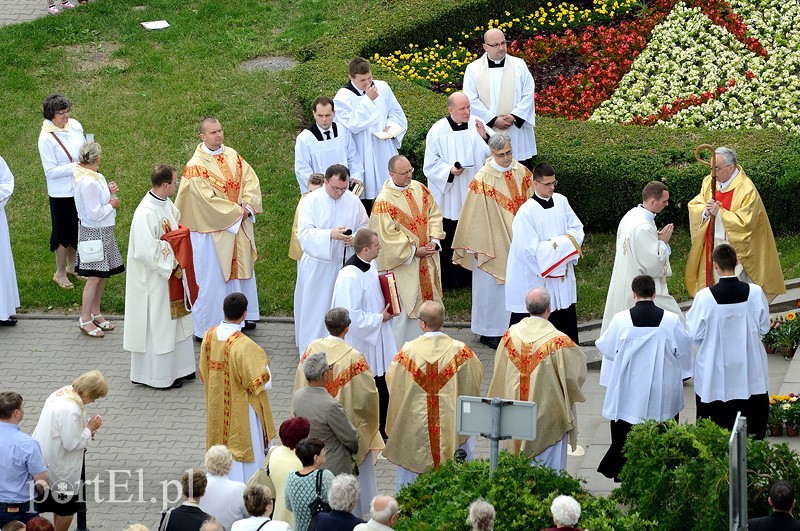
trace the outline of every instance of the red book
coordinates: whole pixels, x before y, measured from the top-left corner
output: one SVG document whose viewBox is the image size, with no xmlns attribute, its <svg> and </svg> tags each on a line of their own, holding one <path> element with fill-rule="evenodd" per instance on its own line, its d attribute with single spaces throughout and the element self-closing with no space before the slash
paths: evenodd
<svg viewBox="0 0 800 531">
<path fill-rule="evenodd" d="M 384 298 L 385 303 L 389 305 L 389 310 L 392 315 L 399 315 L 401 311 L 400 299 L 397 287 L 395 276 L 393 272 L 386 272 L 388 273 L 379 274 L 378 276 L 382 293 Z"/>
</svg>

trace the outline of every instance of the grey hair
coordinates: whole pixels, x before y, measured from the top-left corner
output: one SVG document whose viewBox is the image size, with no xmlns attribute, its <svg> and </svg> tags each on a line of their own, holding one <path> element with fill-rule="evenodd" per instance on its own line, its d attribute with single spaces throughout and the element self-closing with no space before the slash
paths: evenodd
<svg viewBox="0 0 800 531">
<path fill-rule="evenodd" d="M 576 499 L 571 496 L 561 495 L 555 498 L 552 503 L 550 508 L 555 522 L 557 526 L 575 526 L 579 521 L 581 513 L 581 508 Z"/>
<path fill-rule="evenodd" d="M 723 146 L 716 149 L 715 152 L 717 156 L 722 158 L 725 164 L 726 165 L 730 164 L 737 165 L 738 161 L 737 154 L 733 149 Z"/>
<path fill-rule="evenodd" d="M 480 498 L 478 498 L 469 505 L 469 515 L 466 523 L 472 526 L 473 531 L 490 531 L 493 529 L 495 520 L 495 510 L 493 505 Z"/>
<path fill-rule="evenodd" d="M 379 511 L 375 511 L 375 500 L 381 497 L 377 495 L 372 501 L 370 507 L 370 514 L 371 518 L 382 524 L 387 525 L 394 516 L 399 513 L 399 507 L 398 503 L 394 498 L 390 498 L 383 509 Z"/>
<path fill-rule="evenodd" d="M 503 148 L 507 145 L 511 145 L 511 141 L 509 136 L 505 133 L 498 133 L 491 136 L 488 141 L 488 145 L 491 151 L 495 151 L 499 150 Z"/>
<path fill-rule="evenodd" d="M 304 375 L 309 382 L 312 382 L 320 380 L 328 369 L 329 365 L 324 351 L 310 356 L 303 362 L 303 371 Z"/>
<path fill-rule="evenodd" d="M 224 526 L 216 519 L 212 517 L 204 522 L 199 529 L 199 531 L 225 531 Z"/>
<path fill-rule="evenodd" d="M 358 480 L 355 476 L 348 474 L 340 474 L 333 479 L 328 490 L 328 502 L 333 510 L 349 512 L 353 509 L 360 495 L 360 488 Z"/>
<path fill-rule="evenodd" d="M 205 454 L 205 465 L 208 472 L 216 476 L 227 476 L 232 467 L 233 459 L 232 455 L 228 448 L 224 445 L 212 445 Z"/>
<path fill-rule="evenodd" d="M 550 293 L 545 288 L 537 288 L 530 291 L 527 295 L 525 300 L 527 312 L 531 315 L 540 315 L 545 313 L 551 301 Z"/>
<path fill-rule="evenodd" d="M 80 147 L 78 160 L 81 164 L 91 164 L 97 161 L 101 153 L 101 146 L 97 142 L 91 141 L 87 141 Z"/>
</svg>

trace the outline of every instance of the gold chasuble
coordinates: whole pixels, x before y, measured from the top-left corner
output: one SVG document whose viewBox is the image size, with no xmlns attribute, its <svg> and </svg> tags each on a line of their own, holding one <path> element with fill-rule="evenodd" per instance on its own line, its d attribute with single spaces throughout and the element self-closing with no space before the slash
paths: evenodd
<svg viewBox="0 0 800 531">
<path fill-rule="evenodd" d="M 212 155 L 204 151 L 200 143 L 184 169 L 183 177 L 175 202 L 181 213 L 181 223 L 194 232 L 211 234 L 218 259 L 226 282 L 232 279 L 249 279 L 252 275 L 253 265 L 257 257 L 252 221 L 240 204 L 246 202 L 257 214 L 261 213 L 262 205 L 261 193 L 258 178 L 249 164 L 232 148 L 223 145 L 223 154 Z M 235 235 L 228 230 L 241 220 L 241 225 Z"/>
<path fill-rule="evenodd" d="M 358 432 L 358 451 L 354 457 L 357 464 L 362 464 L 370 450 L 380 450 L 384 448 L 384 442 L 379 433 L 379 398 L 373 375 L 364 356 L 347 343 L 337 338 L 328 337 L 313 341 L 306 349 L 297 368 L 293 392 L 308 385 L 301 366 L 309 355 L 325 352 L 327 363 L 333 366 L 332 371 L 328 372 L 329 379 L 325 387 L 329 394 L 341 404 L 348 418 Z"/>
<path fill-rule="evenodd" d="M 777 295 L 786 293 L 784 280 L 770 223 L 761 198 L 753 183 L 745 174 L 741 166 L 737 166 L 738 172 L 724 192 L 717 191 L 716 199 L 722 203 L 717 217 L 721 220 L 728 243 L 732 245 L 745 272 L 753 282 L 761 287 L 770 303 Z M 685 270 L 685 284 L 691 296 L 713 282 L 713 270 L 707 267 L 707 260 L 715 245 L 715 228 L 709 223 L 709 219 L 701 220 L 706 204 L 711 195 L 711 175 L 704 179 L 700 194 L 688 203 L 692 244 Z"/>
<path fill-rule="evenodd" d="M 484 367 L 468 346 L 445 335 L 433 333 L 424 335 L 405 344 L 385 374 L 390 396 L 386 430 L 390 436 L 383 454 L 390 462 L 416 473 L 423 473 L 432 467 L 438 467 L 442 462 L 452 459 L 456 450 L 466 441 L 467 437 L 456 432 L 457 397 L 462 395 L 479 396 Z"/>
<path fill-rule="evenodd" d="M 207 449 L 216 444 L 226 445 L 236 461 L 250 463 L 255 461 L 251 440 L 248 405 L 252 406 L 260 421 L 266 448 L 276 433 L 271 408 L 264 386 L 270 379 L 266 366 L 268 362 L 266 354 L 256 343 L 240 332 L 236 332 L 223 342 L 216 338 L 216 326 L 206 332 L 201 346 L 200 365 L 200 378 L 205 383 L 207 416 Z"/>
<path fill-rule="evenodd" d="M 575 448 L 577 421 L 573 404 L 586 400 L 581 390 L 587 374 L 586 357 L 582 350 L 567 336 L 556 329 L 549 321 L 536 317 L 528 317 L 510 328 L 503 337 L 496 355 L 493 377 L 486 396 L 513 400 L 534 401 L 537 405 L 537 432 L 535 441 L 505 441 L 502 447 L 518 454 L 520 449 L 533 458 L 559 441 L 569 432 L 569 443 Z"/>
<path fill-rule="evenodd" d="M 402 309 L 411 318 L 416 318 L 419 307 L 425 300 L 442 301 L 439 252 L 435 253 L 429 257 L 421 258 L 414 255 L 415 249 L 427 244 L 434 238 L 441 240 L 445 237 L 440 210 L 428 188 L 413 179 L 406 189 L 400 190 L 392 185 L 391 179 L 388 178 L 375 201 L 369 223 L 369 228 L 377 232 L 380 238 L 382 249 L 377 259 L 378 269 L 382 271 L 394 271 L 400 296 Z"/>
<path fill-rule="evenodd" d="M 468 270 L 473 269 L 473 253 L 477 261 L 478 267 L 501 283 L 505 282 L 507 261 L 512 239 L 512 224 L 514 217 L 519 209 L 533 193 L 531 171 L 515 160 L 509 171 L 501 172 L 488 163 L 476 174 L 470 185 L 458 223 L 453 243 L 453 261 Z"/>
</svg>

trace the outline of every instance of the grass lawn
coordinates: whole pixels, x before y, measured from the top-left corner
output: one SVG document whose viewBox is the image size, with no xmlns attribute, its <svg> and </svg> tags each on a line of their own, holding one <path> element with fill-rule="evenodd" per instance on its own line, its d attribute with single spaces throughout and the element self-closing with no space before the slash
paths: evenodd
<svg viewBox="0 0 800 531">
<path fill-rule="evenodd" d="M 246 72 L 238 67 L 241 61 L 260 55 L 306 56 L 311 49 L 317 56 L 325 51 L 316 46 L 323 36 L 346 35 L 349 28 L 367 26 L 369 17 L 380 17 L 385 4 L 382 0 L 295 0 L 275 2 L 252 0 L 225 2 L 206 0 L 101 0 L 57 17 L 46 17 L 30 23 L 0 28 L 0 89 L 4 96 L 4 113 L 0 114 L 0 152 L 16 176 L 16 190 L 7 208 L 23 311 L 61 311 L 76 313 L 82 290 L 62 291 L 53 284 L 54 258 L 48 251 L 50 223 L 45 181 L 36 146 L 41 123 L 41 104 L 48 93 L 59 91 L 73 100 L 73 114 L 103 147 L 102 174 L 119 184 L 121 201 L 115 231 L 124 257 L 134 208 L 149 187 L 150 168 L 165 161 L 182 168 L 198 144 L 197 124 L 204 115 L 218 116 L 226 131 L 226 143 L 238 150 L 257 172 L 262 184 L 264 211 L 255 225 L 259 259 L 256 266 L 262 315 L 291 315 L 296 264 L 287 257 L 288 239 L 297 196 L 293 165 L 294 139 L 308 113 L 298 105 L 298 90 L 288 72 Z M 579 285 L 579 314 L 583 320 L 601 317 L 613 256 L 613 235 L 593 234 L 586 237 L 583 258 L 577 270 Z M 679 299 L 685 296 L 682 261 L 688 250 L 688 235 L 677 231 L 673 241 L 673 278 L 669 288 Z M 786 278 L 800 276 L 800 236 L 779 239 Z M 103 307 L 110 314 L 124 311 L 124 276 L 117 276 L 108 282 Z M 452 318 L 469 318 L 469 292 L 448 293 L 446 303 Z M 398 97 L 405 108 L 413 107 L 420 90 L 399 82 Z M 346 57 L 336 71 L 320 71 L 318 75 L 337 85 L 346 79 Z M 540 149 L 547 150 L 547 132 L 567 122 L 542 117 Z M 148 32 L 139 25 L 140 21 L 166 19 L 173 26 L 165 30 Z M 394 83 L 394 77 L 378 71 L 378 75 Z M 581 203 L 572 198 L 579 215 Z"/>
</svg>

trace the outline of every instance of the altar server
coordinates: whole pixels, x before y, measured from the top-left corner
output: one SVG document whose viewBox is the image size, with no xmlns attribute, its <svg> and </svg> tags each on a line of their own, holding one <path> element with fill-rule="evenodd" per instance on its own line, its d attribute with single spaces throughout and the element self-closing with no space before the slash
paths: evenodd
<svg viewBox="0 0 800 531">
<path fill-rule="evenodd" d="M 13 326 L 18 323 L 12 316 L 20 305 L 15 269 L 11 247 L 8 225 L 5 211 L 5 207 L 14 189 L 14 177 L 5 161 L 0 156 L 0 268 L 3 272 L 0 282 L 0 326 Z"/>
</svg>

